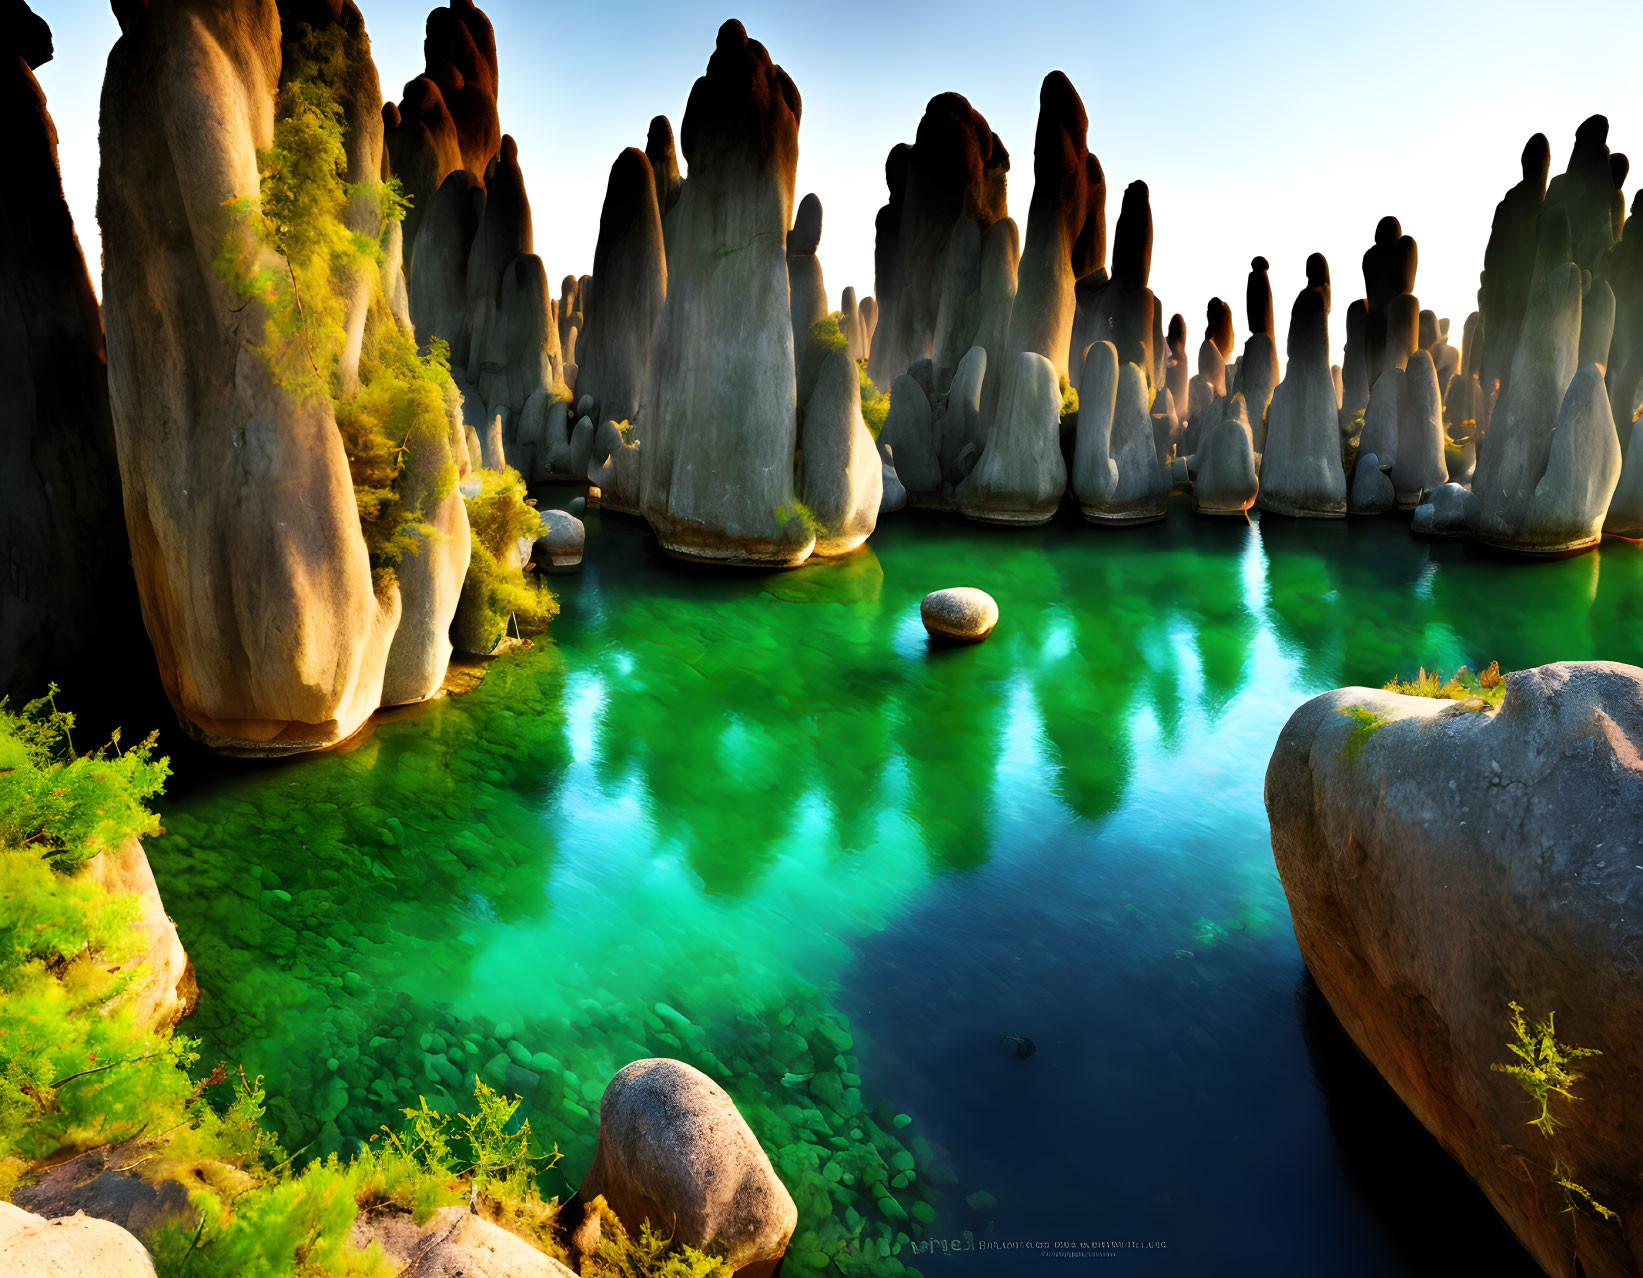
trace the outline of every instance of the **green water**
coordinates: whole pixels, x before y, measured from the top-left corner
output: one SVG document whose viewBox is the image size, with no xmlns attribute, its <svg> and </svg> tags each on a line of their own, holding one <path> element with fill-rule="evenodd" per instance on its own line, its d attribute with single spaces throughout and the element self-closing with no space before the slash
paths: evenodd
<svg viewBox="0 0 1643 1278">
<path fill-rule="evenodd" d="M 453 1108 L 477 1074 L 525 1097 L 524 1111 L 565 1153 L 548 1192 L 569 1193 L 590 1161 L 603 1083 L 629 1059 L 656 1054 L 686 1058 L 725 1083 L 793 1192 L 801 1220 L 785 1273 L 1024 1272 L 1039 1244 L 1098 1238 L 1164 1243 L 1114 1261 L 1147 1272 L 1436 1273 L 1433 1248 L 1406 1236 L 1409 1213 L 1465 1223 L 1467 1255 L 1498 1254 L 1497 1273 L 1521 1264 L 1468 1187 L 1376 1088 L 1307 987 L 1268 845 L 1260 787 L 1273 740 L 1294 706 L 1322 689 L 1438 667 L 1602 657 L 1643 663 L 1643 555 L 1630 546 L 1549 564 L 1508 564 L 1412 538 L 1398 522 L 1213 524 L 1178 511 L 1163 526 L 1114 532 L 1069 525 L 1018 533 L 901 518 L 850 561 L 771 576 L 710 576 L 665 562 L 636 524 L 591 516 L 585 571 L 557 583 L 563 610 L 547 642 L 498 660 L 476 692 L 389 715 L 351 751 L 231 770 L 170 800 L 150 855 L 204 990 L 191 1030 L 219 1057 L 268 1076 L 272 1116 L 290 1148 L 348 1149 L 421 1095 Z M 998 598 L 1003 620 L 984 646 L 933 651 L 917 619 L 922 594 L 954 583 L 981 586 Z M 943 1250 L 966 1235 L 1019 1253 Z M 1017 1059 L 1004 1035 L 1031 1036 L 1038 1054 Z M 1374 1151 L 1397 1129 L 1392 1166 Z"/>
</svg>

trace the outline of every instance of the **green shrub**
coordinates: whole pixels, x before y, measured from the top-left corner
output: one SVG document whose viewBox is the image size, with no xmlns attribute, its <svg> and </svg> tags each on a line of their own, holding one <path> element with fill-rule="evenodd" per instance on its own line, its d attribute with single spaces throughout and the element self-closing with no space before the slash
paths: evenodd
<svg viewBox="0 0 1643 1278">
<path fill-rule="evenodd" d="M 725 1261 L 684 1244 L 675 1246 L 667 1236 L 657 1233 L 648 1220 L 642 1223 L 639 1237 L 634 1239 L 600 1195 L 588 1207 L 600 1217 L 600 1241 L 592 1254 L 583 1257 L 580 1272 L 581 1278 L 731 1278 L 732 1271 Z"/>
<path fill-rule="evenodd" d="M 1355 725 L 1342 752 L 1342 759 L 1350 763 L 1359 757 L 1373 734 L 1391 721 L 1366 707 L 1361 705 L 1354 705 L 1336 711 L 1352 720 Z"/>
<path fill-rule="evenodd" d="M 863 419 L 870 434 L 877 440 L 886 422 L 891 400 L 887 393 L 881 393 L 867 374 L 866 367 L 867 361 L 863 359 L 858 361 L 860 372 L 860 396 Z"/>
<path fill-rule="evenodd" d="M 144 804 L 161 790 L 170 770 L 166 759 L 152 757 L 158 734 L 151 734 L 137 745 L 122 751 L 118 729 L 108 743 L 82 755 L 72 745 L 73 714 L 56 709 L 54 683 L 43 697 L 27 703 L 20 712 L 10 711 L 6 698 L 0 698 L 0 850 L 30 849 L 47 857 L 59 869 L 70 870 L 101 851 L 118 847 L 126 837 L 157 834 L 159 822 Z"/>
<path fill-rule="evenodd" d="M 1545 1138 L 1554 1158 L 1550 1174 L 1564 1194 L 1566 1212 L 1573 1213 L 1583 1205 L 1605 1221 L 1618 1221 L 1618 1214 L 1596 1200 L 1589 1190 L 1573 1180 L 1574 1170 L 1563 1162 L 1554 1139 L 1562 1124 L 1550 1111 L 1553 1096 L 1573 1102 L 1578 1100 L 1572 1086 L 1583 1077 L 1568 1068 L 1579 1059 L 1602 1055 L 1601 1051 L 1564 1044 L 1556 1036 L 1554 1011 L 1538 1022 L 1525 1021 L 1523 1007 L 1514 1001 L 1509 1003 L 1512 1041 L 1507 1044 L 1517 1063 L 1491 1063 L 1490 1070 L 1513 1077 L 1539 1110 L 1528 1122 Z"/>
<path fill-rule="evenodd" d="M 809 340 L 819 351 L 822 357 L 848 349 L 848 340 L 842 332 L 836 315 L 829 315 L 809 326 Z"/>
<path fill-rule="evenodd" d="M 1077 390 L 1072 386 L 1066 373 L 1060 373 L 1059 378 L 1059 383 L 1061 398 L 1059 413 L 1059 421 L 1064 424 L 1078 412 L 1079 402 Z"/>
<path fill-rule="evenodd" d="M 466 498 L 472 548 L 470 564 L 459 603 L 464 625 L 472 633 L 489 637 L 491 651 L 513 625 L 520 633 L 544 630 L 559 608 L 549 588 L 506 563 L 509 546 L 520 537 L 534 536 L 542 523 L 536 510 L 527 503 L 525 485 L 518 472 L 508 467 L 502 474 L 484 467 L 474 473 L 482 484 L 478 493 Z"/>
</svg>

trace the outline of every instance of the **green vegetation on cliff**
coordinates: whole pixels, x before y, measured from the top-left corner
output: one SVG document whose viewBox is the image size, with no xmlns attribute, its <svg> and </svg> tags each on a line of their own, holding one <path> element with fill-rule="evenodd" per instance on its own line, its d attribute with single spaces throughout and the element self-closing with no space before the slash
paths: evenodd
<svg viewBox="0 0 1643 1278">
<path fill-rule="evenodd" d="M 557 600 L 542 583 L 523 574 L 512 550 L 518 539 L 537 536 L 541 521 L 538 512 L 527 502 L 524 479 L 510 467 L 499 473 L 486 467 L 474 472 L 480 484 L 479 491 L 466 499 L 472 546 L 472 553 L 454 628 L 470 651 L 483 654 L 494 650 L 511 628 L 518 634 L 544 630 L 558 610 Z"/>
<path fill-rule="evenodd" d="M 345 32 L 335 26 L 307 33 L 288 56 L 278 96 L 272 146 L 258 153 L 260 191 L 227 202 L 230 225 L 216 263 L 217 273 L 242 303 L 257 302 L 263 324 L 255 351 L 273 381 L 299 402 L 328 399 L 347 454 L 366 541 L 374 567 L 386 572 L 431 529 L 429 515 L 457 482 L 451 429 L 456 393 L 443 347 L 419 355 L 414 337 L 391 313 L 383 287 L 384 238 L 408 206 L 396 180 L 349 184 L 342 88 L 350 73 Z M 363 334 L 348 331 L 364 305 Z"/>
<path fill-rule="evenodd" d="M 1445 681 L 1438 672 L 1421 667 L 1416 677 L 1410 680 L 1393 679 L 1383 685 L 1383 690 L 1414 696 L 1469 702 L 1480 702 L 1489 707 L 1498 707 L 1505 695 L 1504 677 L 1497 662 L 1492 662 L 1480 673 L 1475 675 L 1465 666 L 1459 667 L 1452 678 Z"/>
</svg>

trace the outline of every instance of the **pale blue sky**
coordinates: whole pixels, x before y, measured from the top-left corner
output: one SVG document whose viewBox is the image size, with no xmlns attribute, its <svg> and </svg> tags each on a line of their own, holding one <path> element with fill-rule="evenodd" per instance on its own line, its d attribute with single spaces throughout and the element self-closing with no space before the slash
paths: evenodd
<svg viewBox="0 0 1643 1278">
<path fill-rule="evenodd" d="M 649 118 L 663 112 L 677 124 L 722 19 L 736 15 L 796 80 L 804 101 L 797 194 L 817 191 L 826 210 L 820 254 L 833 304 L 846 283 L 871 292 L 873 217 L 884 198 L 883 157 L 894 142 L 912 139 L 925 101 L 945 89 L 966 95 L 1012 152 L 1011 214 L 1025 222 L 1038 85 L 1046 71 L 1063 69 L 1077 86 L 1091 118 L 1090 140 L 1108 175 L 1110 221 L 1129 180 L 1149 181 L 1156 229 L 1152 284 L 1167 313 L 1183 312 L 1196 340 L 1210 295 L 1232 300 L 1242 340 L 1244 274 L 1255 253 L 1270 258 L 1281 332 L 1310 251 L 1328 255 L 1337 287 L 1332 339 L 1343 341 L 1344 300 L 1363 291 L 1359 262 L 1379 217 L 1392 212 L 1419 242 L 1421 303 L 1453 318 L 1455 339 L 1474 297 L 1493 206 L 1516 176 L 1522 142 L 1537 129 L 1551 138 L 1554 173 L 1562 169 L 1578 122 L 1595 111 L 1611 118 L 1610 147 L 1630 153 L 1643 177 L 1643 104 L 1635 65 L 1643 46 L 1643 5 L 1634 0 L 1442 3 L 1409 6 L 1296 3 L 1121 5 L 1094 3 L 802 4 L 481 1 L 498 33 L 501 125 L 516 137 L 533 205 L 537 247 L 551 278 L 590 270 L 608 167 L 622 146 L 643 144 Z M 39 72 L 60 132 L 65 185 L 88 256 L 95 260 L 96 109 L 104 62 L 117 31 L 106 0 L 32 0 L 54 29 L 58 57 Z M 360 0 L 387 95 L 420 71 L 425 0 Z"/>
</svg>

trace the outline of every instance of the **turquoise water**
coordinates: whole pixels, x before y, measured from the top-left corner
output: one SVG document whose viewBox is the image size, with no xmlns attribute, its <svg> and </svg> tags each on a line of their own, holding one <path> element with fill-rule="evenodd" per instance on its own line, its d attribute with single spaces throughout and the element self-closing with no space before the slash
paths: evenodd
<svg viewBox="0 0 1643 1278">
<path fill-rule="evenodd" d="M 349 751 L 221 771 L 170 798 L 151 857 L 204 989 L 191 1029 L 219 1057 L 265 1074 L 287 1147 L 350 1148 L 419 1095 L 453 1108 L 478 1074 L 525 1097 L 524 1111 L 565 1153 L 546 1189 L 568 1194 L 590 1161 L 603 1082 L 631 1058 L 662 1053 L 693 1061 L 725 1084 L 761 1138 L 801 1209 L 786 1275 L 1026 1271 L 1067 1250 L 1143 1273 L 1451 1273 L 1462 1257 L 1502 1273 L 1535 1272 L 1469 1186 L 1357 1058 L 1306 979 L 1273 867 L 1261 794 L 1271 744 L 1290 712 L 1313 692 L 1433 668 L 1601 657 L 1643 663 L 1643 553 L 1627 545 L 1556 563 L 1510 564 L 1412 538 L 1398 522 L 1210 524 L 1178 510 L 1165 525 L 1114 532 L 1064 524 L 1020 533 L 900 518 L 849 561 L 770 576 L 711 575 L 671 564 L 634 522 L 589 516 L 589 558 L 580 576 L 556 580 L 563 613 L 533 650 L 498 659 L 476 692 L 385 716 Z M 917 617 L 922 594 L 955 583 L 987 588 L 1002 606 L 998 630 L 977 648 L 931 649 Z M 1008 1035 L 1031 1037 L 1037 1053 L 1018 1058 Z"/>
</svg>

